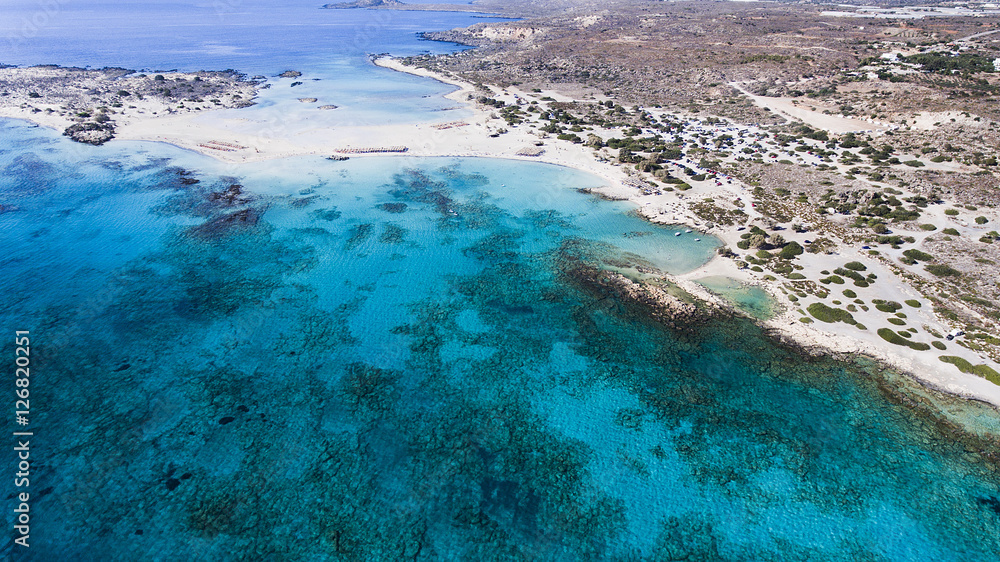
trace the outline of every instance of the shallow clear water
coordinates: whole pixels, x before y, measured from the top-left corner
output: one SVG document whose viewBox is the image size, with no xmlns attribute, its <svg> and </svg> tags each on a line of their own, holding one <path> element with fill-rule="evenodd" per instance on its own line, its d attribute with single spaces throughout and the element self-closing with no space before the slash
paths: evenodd
<svg viewBox="0 0 1000 562">
<path fill-rule="evenodd" d="M 584 560 L 995 560 L 1000 549 L 1000 510 L 996 413 L 980 405 L 937 397 L 876 366 L 807 358 L 774 342 L 745 320 L 724 318 L 668 331 L 622 297 L 593 288 L 584 274 L 590 266 L 646 278 L 650 271 L 686 272 L 714 255 L 715 243 L 641 221 L 626 204 L 600 200 L 577 190 L 600 185 L 600 179 L 567 169 L 531 163 L 481 159 L 370 158 L 336 162 L 304 157 L 237 167 L 167 146 L 126 141 L 91 148 L 23 123 L 0 119 L 0 327 L 32 331 L 32 547 L 27 552 L 4 542 L 0 554 L 15 560 Z M 329 64 L 364 73 L 364 61 L 331 56 Z M 334 81 L 321 64 L 309 67 L 287 52 L 294 65 Z M 31 47 L 58 57 L 53 35 Z M 960 420 L 976 431 L 961 438 L 947 420 Z M 11 478 L 2 478 L 0 497 L 16 492 Z"/>
<path fill-rule="evenodd" d="M 662 329 L 613 295 L 594 294 L 573 276 L 581 262 L 631 272 L 656 268 L 682 272 L 711 257 L 714 247 L 641 221 L 627 207 L 575 191 L 600 183 L 594 177 L 552 166 L 489 160 L 386 158 L 332 162 L 310 157 L 240 168 L 240 177 L 227 176 L 228 166 L 177 150 L 138 151 L 115 143 L 81 152 L 53 133 L 5 121 L 0 129 L 3 206 L 3 326 L 31 330 L 35 338 L 36 445 L 39 458 L 34 545 L 26 559 L 230 559 L 235 551 L 272 559 L 650 558 L 859 560 L 989 560 L 999 546 L 996 467 L 941 434 L 930 422 L 886 399 L 886 391 L 906 392 L 901 382 L 869 370 L 803 358 L 776 346 L 743 320 L 720 321 L 678 332 Z"/>
<path fill-rule="evenodd" d="M 728 301 L 740 310 L 755 318 L 765 320 L 774 316 L 776 304 L 766 291 L 758 287 L 746 284 L 734 279 L 723 276 L 709 276 L 695 281 Z"/>
</svg>

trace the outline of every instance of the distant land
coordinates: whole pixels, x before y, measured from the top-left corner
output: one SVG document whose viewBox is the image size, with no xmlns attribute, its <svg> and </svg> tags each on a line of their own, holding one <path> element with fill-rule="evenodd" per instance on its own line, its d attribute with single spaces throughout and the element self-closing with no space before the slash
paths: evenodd
<svg viewBox="0 0 1000 562">
<path fill-rule="evenodd" d="M 467 4 L 410 4 L 394 0 L 356 0 L 352 2 L 331 3 L 323 5 L 323 9 L 345 9 L 368 8 L 421 11 L 486 12 L 486 10 Z"/>
</svg>

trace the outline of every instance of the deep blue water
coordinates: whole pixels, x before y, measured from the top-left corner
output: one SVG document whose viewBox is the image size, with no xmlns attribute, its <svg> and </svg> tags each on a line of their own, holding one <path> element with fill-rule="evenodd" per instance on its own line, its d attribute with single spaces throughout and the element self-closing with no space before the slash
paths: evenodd
<svg viewBox="0 0 1000 562">
<path fill-rule="evenodd" d="M 877 365 L 808 358 L 779 345 L 741 318 L 720 318 L 675 330 L 656 323 L 645 310 L 590 283 L 594 268 L 641 278 L 649 271 L 687 271 L 714 255 L 714 243 L 641 221 L 625 203 L 604 201 L 577 190 L 600 185 L 598 178 L 554 166 L 486 159 L 368 158 L 335 163 L 311 156 L 236 167 L 154 143 L 117 142 L 90 148 L 24 123 L 0 119 L 0 327 L 32 332 L 32 548 L 0 546 L 14 560 L 996 560 L 1000 547 L 1000 511 L 996 412 L 929 393 Z M 321 46 L 298 58 L 295 41 L 278 44 L 263 63 L 216 53 L 168 65 L 166 58 L 215 34 L 184 23 L 182 4 L 162 4 L 113 20 L 121 30 L 145 18 L 179 18 L 188 35 L 162 50 L 138 28 L 133 63 L 114 62 L 114 46 L 99 54 L 100 37 L 52 28 L 15 61 L 80 64 L 90 48 L 101 65 L 221 67 L 270 74 L 290 66 L 315 74 L 335 96 L 346 72 L 377 72 L 379 86 L 413 93 L 440 86 L 372 70 L 360 56 Z M 425 46 L 406 34 L 468 16 L 424 14 L 384 36 L 401 50 Z M 300 16 L 303 35 L 320 36 L 303 3 L 278 12 L 248 35 L 264 37 Z M 6 528 L 13 527 L 12 478 L 0 478 Z M 97 4 L 74 5 L 74 17 L 104 13 Z M 54 45 L 60 37 L 80 37 L 86 48 Z M 950 420 L 962 421 L 972 433 L 958 433 Z M 233 21 L 255 22 L 260 9 Z M 13 454 L 0 463 L 13 475 Z M 435 115 L 431 101 L 417 116 Z"/>
<path fill-rule="evenodd" d="M 127 0 L 112 2 L 68 0 L 52 0 L 45 2 L 3 2 L 0 35 L 5 45 L 1 62 L 8 64 L 54 64 L 98 67 L 111 66 L 138 69 L 218 70 L 232 67 L 248 74 L 273 74 L 289 68 L 312 69 L 346 58 L 355 59 L 370 53 L 390 52 L 396 55 L 453 52 L 455 45 L 419 40 L 418 32 L 463 27 L 486 20 L 476 15 L 454 12 L 420 12 L 377 10 L 321 10 L 322 1 L 294 0 L 279 3 L 260 0 L 163 1 Z"/>
</svg>

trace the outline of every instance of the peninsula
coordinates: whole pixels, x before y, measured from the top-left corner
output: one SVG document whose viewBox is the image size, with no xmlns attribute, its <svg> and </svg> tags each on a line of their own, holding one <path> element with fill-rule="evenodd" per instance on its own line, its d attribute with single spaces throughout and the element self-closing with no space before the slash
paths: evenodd
<svg viewBox="0 0 1000 562">
<path fill-rule="evenodd" d="M 89 69 L 48 66 L 0 68 L 0 116 L 27 119 L 49 127 L 63 130 L 66 135 L 79 142 L 99 145 L 113 138 L 120 126 L 157 117 L 207 111 L 224 108 L 237 108 L 252 105 L 260 81 L 250 80 L 234 71 L 185 73 L 171 72 L 145 74 L 119 68 Z"/>
</svg>

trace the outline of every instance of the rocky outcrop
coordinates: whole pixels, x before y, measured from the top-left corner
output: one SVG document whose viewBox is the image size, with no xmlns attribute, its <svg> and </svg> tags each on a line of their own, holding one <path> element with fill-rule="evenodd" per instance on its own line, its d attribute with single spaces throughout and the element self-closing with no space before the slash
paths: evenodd
<svg viewBox="0 0 1000 562">
<path fill-rule="evenodd" d="M 77 123 L 66 128 L 62 134 L 77 142 L 95 145 L 99 145 L 103 144 L 114 137 L 114 126 L 110 123 L 82 122 L 84 123 Z"/>
<path fill-rule="evenodd" d="M 621 303 L 632 312 L 674 329 L 682 329 L 704 321 L 720 312 L 719 308 L 711 303 L 695 304 L 674 296 L 662 288 L 648 283 L 635 282 L 620 273 L 603 270 L 587 265 L 579 265 L 565 272 L 572 282 L 589 293 L 600 298 L 611 298 Z"/>
</svg>

